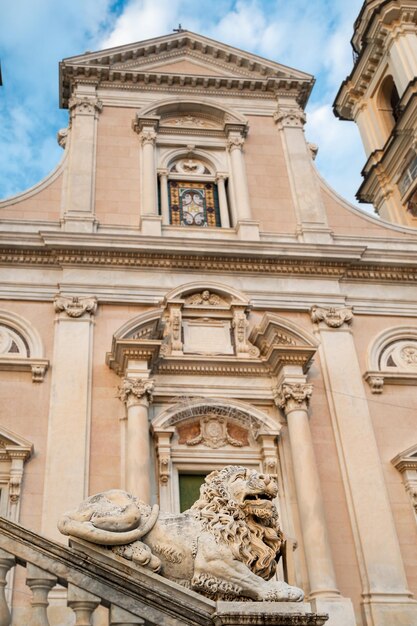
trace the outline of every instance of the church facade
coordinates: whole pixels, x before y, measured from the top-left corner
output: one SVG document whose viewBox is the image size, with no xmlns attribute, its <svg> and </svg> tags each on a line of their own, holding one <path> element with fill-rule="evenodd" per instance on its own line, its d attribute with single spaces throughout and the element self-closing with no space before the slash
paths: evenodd
<svg viewBox="0 0 417 626">
<path fill-rule="evenodd" d="M 329 626 L 397 626 L 417 624 L 417 394 L 417 229 L 417 215 L 413 209 L 415 130 L 413 80 L 417 73 L 397 50 L 417 45 L 416 25 L 407 1 L 366 2 L 356 28 L 376 28 L 375 19 L 397 34 L 386 37 L 377 82 L 380 92 L 358 92 L 370 44 L 356 43 L 360 52 L 350 79 L 342 87 L 335 104 L 339 116 L 356 120 L 367 138 L 368 161 L 359 197 L 373 201 L 384 220 L 364 213 L 340 198 L 322 179 L 314 165 L 315 147 L 306 142 L 304 109 L 315 80 L 309 75 L 187 31 L 65 60 L 60 65 L 61 106 L 69 109 L 69 126 L 57 134 L 64 155 L 55 172 L 32 189 L 0 203 L 0 394 L 0 510 L 2 515 L 43 536 L 64 543 L 55 525 L 60 515 L 93 493 L 119 487 L 168 512 L 187 509 L 206 473 L 232 463 L 275 475 L 280 487 L 277 505 L 287 541 L 287 560 L 281 576 L 304 590 L 313 611 L 329 613 Z M 23 575 L 16 573 L 11 595 L 15 625 L 26 623 L 28 597 Z M 377 119 L 385 120 L 387 136 L 376 138 Z"/>
</svg>

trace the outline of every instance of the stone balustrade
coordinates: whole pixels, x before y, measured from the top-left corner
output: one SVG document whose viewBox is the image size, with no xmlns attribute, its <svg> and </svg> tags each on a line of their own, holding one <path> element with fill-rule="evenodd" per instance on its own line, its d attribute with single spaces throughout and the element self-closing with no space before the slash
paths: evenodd
<svg viewBox="0 0 417 626">
<path fill-rule="evenodd" d="M 309 603 L 231 602 L 215 602 L 137 566 L 133 566 L 122 558 L 93 545 L 79 540 L 72 540 L 69 548 L 0 517 L 0 626 L 56 626 L 69 623 L 79 626 L 90 626 L 94 623 L 109 626 L 132 626 L 140 624 L 148 626 L 219 626 L 230 624 L 237 626 L 245 624 L 269 624 L 276 626 L 323 626 L 327 619 L 327 615 L 319 615 L 311 610 Z M 24 566 L 30 597 L 30 605 L 16 611 L 8 606 L 5 590 L 7 573 L 16 565 Z M 67 588 L 67 606 L 74 615 L 63 621 L 62 616 L 56 622 L 48 609 L 50 592 L 57 584 Z M 94 614 L 99 606 L 106 607 L 97 620 Z"/>
</svg>

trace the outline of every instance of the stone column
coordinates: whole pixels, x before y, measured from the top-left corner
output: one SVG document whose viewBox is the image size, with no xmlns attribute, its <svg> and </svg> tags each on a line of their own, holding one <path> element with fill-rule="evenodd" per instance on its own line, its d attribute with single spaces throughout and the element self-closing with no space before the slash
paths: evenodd
<svg viewBox="0 0 417 626">
<path fill-rule="evenodd" d="M 65 172 L 63 188 L 63 205 L 64 209 L 63 222 L 65 230 L 81 232 L 91 232 L 96 229 L 95 210 L 95 181 L 97 130 L 98 117 L 103 107 L 102 102 L 96 98 L 95 86 L 83 85 L 69 101 L 70 119 L 69 148 L 68 161 Z"/>
<path fill-rule="evenodd" d="M 299 234 L 303 241 L 314 243 L 330 243 L 332 239 L 327 220 L 326 212 L 321 193 L 318 176 L 314 170 L 311 151 L 305 139 L 303 128 L 306 120 L 305 114 L 294 98 L 282 97 L 279 101 L 278 108 L 274 116 L 282 141 L 288 169 L 298 223 Z"/>
<path fill-rule="evenodd" d="M 96 298 L 58 297 L 53 301 L 56 313 L 53 362 L 46 458 L 46 465 L 42 517 L 42 532 L 51 538 L 63 541 L 63 537 L 56 528 L 57 520 L 62 513 L 77 506 L 88 494 L 91 404 L 92 352 L 94 315 L 97 307 Z"/>
<path fill-rule="evenodd" d="M 155 382 L 151 379 L 137 378 L 125 378 L 119 388 L 118 395 L 121 400 L 125 404 L 127 420 L 125 462 L 125 480 L 126 490 L 149 504 L 151 497 L 150 469 L 151 467 L 150 458 L 149 407 Z"/>
<path fill-rule="evenodd" d="M 220 217 L 221 227 L 226 228 L 230 228 L 230 222 L 227 197 L 225 186 L 225 182 L 227 175 L 218 173 L 216 180 L 218 192 L 219 203 Z"/>
<path fill-rule="evenodd" d="M 170 223 L 169 203 L 168 188 L 168 170 L 164 169 L 165 170 L 159 170 L 160 192 L 162 223 L 164 225 L 169 225 Z"/>
<path fill-rule="evenodd" d="M 408 590 L 400 549 L 387 492 L 360 367 L 352 334 L 349 327 L 353 318 L 351 308 L 333 308 L 313 307 L 311 312 L 321 343 L 320 348 L 326 387 L 332 409 L 332 419 L 353 533 L 356 540 L 356 550 L 362 582 L 363 609 L 367 626 L 392 626 L 417 623 L 417 602 L 411 600 L 411 594 Z"/>
<path fill-rule="evenodd" d="M 313 390 L 312 386 L 303 382 L 287 382 L 285 381 L 276 389 L 275 400 L 278 406 L 284 411 L 287 418 L 289 436 L 299 512 L 303 535 L 303 540 L 310 584 L 310 599 L 317 597 L 339 597 L 329 543 L 319 478 L 308 417 L 308 404 Z"/>
<path fill-rule="evenodd" d="M 153 124 L 148 126 L 143 126 L 140 134 L 140 138 L 142 146 L 142 215 L 158 215 L 157 205 L 156 182 L 155 148 L 157 133 Z"/>
</svg>

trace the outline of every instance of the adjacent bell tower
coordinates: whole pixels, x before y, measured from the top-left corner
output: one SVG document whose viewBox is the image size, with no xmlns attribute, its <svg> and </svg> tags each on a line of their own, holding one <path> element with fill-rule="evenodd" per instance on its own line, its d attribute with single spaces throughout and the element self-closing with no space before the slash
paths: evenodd
<svg viewBox="0 0 417 626">
<path fill-rule="evenodd" d="M 394 223 L 417 227 L 417 0 L 366 0 L 354 25 L 354 34 L 351 41 L 354 53 L 354 66 L 351 73 L 342 84 L 334 104 L 334 111 L 339 118 L 357 122 L 367 157 L 367 161 L 362 172 L 364 179 L 356 195 L 359 201 L 372 203 L 381 217 Z"/>
</svg>

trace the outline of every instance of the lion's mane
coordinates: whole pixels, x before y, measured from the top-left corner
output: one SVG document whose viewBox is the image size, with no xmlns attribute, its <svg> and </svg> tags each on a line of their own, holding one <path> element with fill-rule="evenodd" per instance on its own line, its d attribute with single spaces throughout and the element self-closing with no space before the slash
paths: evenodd
<svg viewBox="0 0 417 626">
<path fill-rule="evenodd" d="M 247 514 L 231 497 L 228 488 L 229 481 L 236 473 L 247 472 L 244 467 L 229 466 L 210 474 L 201 488 L 199 500 L 192 505 L 191 510 L 200 519 L 203 529 L 214 535 L 217 540 L 228 545 L 234 557 L 245 564 L 255 574 L 268 581 L 275 573 L 277 560 L 284 536 L 279 526 L 278 512 L 274 506 L 272 510 L 272 516 L 268 519 L 259 519 Z"/>
</svg>

